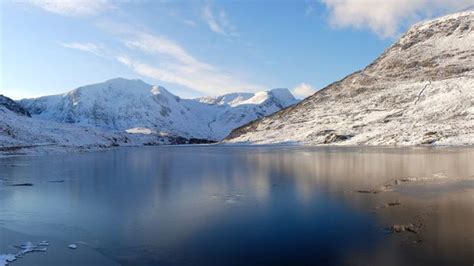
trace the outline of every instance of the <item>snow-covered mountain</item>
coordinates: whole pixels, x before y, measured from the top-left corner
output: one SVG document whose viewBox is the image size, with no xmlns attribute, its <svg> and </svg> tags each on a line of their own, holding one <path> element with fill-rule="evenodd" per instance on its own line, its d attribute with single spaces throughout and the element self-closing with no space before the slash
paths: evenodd
<svg viewBox="0 0 474 266">
<path fill-rule="evenodd" d="M 269 116 L 247 124 L 233 131 L 226 141 L 232 143 L 286 143 L 360 145 L 401 145 L 430 144 L 451 145 L 474 144 L 474 11 L 465 11 L 416 24 L 377 59 L 363 70 L 356 72 L 337 82 L 333 83 L 297 104 Z"/>
<path fill-rule="evenodd" d="M 174 95 L 162 87 L 150 85 L 140 80 L 130 80 L 118 78 L 101 83 L 86 86 L 75 89 L 65 94 L 41 97 L 36 99 L 26 99 L 18 102 L 29 111 L 34 118 L 62 123 L 75 124 L 94 127 L 111 132 L 122 132 L 146 134 L 166 134 L 188 138 L 220 140 L 229 134 L 231 130 L 253 120 L 270 114 L 297 102 L 291 93 L 286 89 L 276 89 L 268 91 L 255 93 L 235 93 L 213 98 L 209 97 L 193 99 L 182 99 Z"/>
<path fill-rule="evenodd" d="M 0 94 L 0 106 L 2 106 L 7 109 L 20 115 L 31 117 L 30 113 L 24 108 L 19 104 L 13 100 Z"/>
<path fill-rule="evenodd" d="M 66 151 L 70 149 L 81 150 L 104 148 L 118 145 L 119 142 L 127 142 L 126 138 L 117 134 L 112 133 L 93 128 L 73 125 L 63 124 L 31 118 L 21 111 L 16 111 L 19 106 L 14 109 L 10 108 L 13 101 L 6 97 L 2 97 L 4 101 L 0 102 L 0 155 L 21 152 L 26 148 L 31 152 L 48 152 L 52 150 L 59 150 Z"/>
</svg>

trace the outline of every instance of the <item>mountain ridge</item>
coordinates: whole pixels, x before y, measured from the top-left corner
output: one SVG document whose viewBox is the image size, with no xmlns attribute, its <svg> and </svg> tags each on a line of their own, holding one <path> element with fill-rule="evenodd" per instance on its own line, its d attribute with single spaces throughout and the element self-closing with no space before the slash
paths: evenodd
<svg viewBox="0 0 474 266">
<path fill-rule="evenodd" d="M 19 104 L 13 100 L 5 96 L 0 94 L 0 106 L 3 106 L 7 109 L 20 115 L 31 117 L 31 114 L 24 108 Z"/>
<path fill-rule="evenodd" d="M 473 45 L 474 11 L 465 11 L 435 19 L 421 22 L 414 25 L 397 41 L 383 52 L 377 59 L 362 70 L 353 73 L 340 80 L 333 83 L 298 103 L 266 117 L 251 122 L 232 131 L 224 142 L 231 143 L 267 144 L 276 143 L 328 144 L 341 145 L 407 145 L 428 144 L 451 145 L 474 144 L 474 49 Z"/>
<path fill-rule="evenodd" d="M 166 133 L 187 138 L 193 138 L 215 140 L 221 140 L 234 128 L 255 119 L 272 113 L 297 102 L 288 89 L 275 89 L 267 91 L 254 93 L 235 93 L 214 97 L 202 97 L 194 99 L 183 99 L 171 93 L 163 87 L 150 85 L 140 80 L 130 80 L 122 78 L 115 78 L 103 82 L 80 87 L 62 94 L 61 94 L 17 101 L 30 112 L 33 117 L 63 123 L 76 124 L 97 127 L 106 130 L 122 132 L 144 132 L 132 129 L 149 129 L 146 132 Z"/>
</svg>

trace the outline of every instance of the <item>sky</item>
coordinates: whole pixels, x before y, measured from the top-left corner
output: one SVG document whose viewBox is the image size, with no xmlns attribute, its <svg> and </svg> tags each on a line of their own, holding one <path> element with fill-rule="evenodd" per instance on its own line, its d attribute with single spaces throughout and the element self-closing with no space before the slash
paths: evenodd
<svg viewBox="0 0 474 266">
<path fill-rule="evenodd" d="M 299 98 L 303 98 L 369 64 L 414 23 L 429 18 L 474 7 L 474 0 L 231 0 L 150 0 L 122 1 L 100 0 L 25 0 L 21 1 L 1 0 L 0 5 L 0 93 L 15 99 L 28 98 L 63 93 L 78 87 L 118 77 L 143 80 L 148 83 L 163 86 L 173 93 L 184 98 L 220 95 L 233 92 L 253 92 L 278 88 L 288 88 Z"/>
</svg>

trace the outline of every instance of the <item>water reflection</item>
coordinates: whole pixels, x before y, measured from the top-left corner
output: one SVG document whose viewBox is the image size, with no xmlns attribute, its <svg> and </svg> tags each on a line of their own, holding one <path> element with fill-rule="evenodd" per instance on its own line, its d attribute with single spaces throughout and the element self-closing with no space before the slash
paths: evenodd
<svg viewBox="0 0 474 266">
<path fill-rule="evenodd" d="M 443 231 L 448 221 L 454 222 L 460 229 L 473 231 L 469 222 L 474 222 L 472 206 L 474 164 L 474 149 L 354 148 L 236 147 L 202 146 L 198 147 L 162 147 L 119 149 L 111 151 L 63 156 L 6 158 L 0 161 L 0 221 L 7 227 L 31 234 L 49 235 L 68 240 L 81 240 L 97 247 L 108 256 L 124 264 L 146 264 L 253 265 L 300 264 L 381 263 L 384 258 L 395 257 L 395 261 L 418 262 L 407 248 L 393 248 L 393 239 L 383 235 L 380 225 L 389 224 L 400 217 L 411 218 L 418 210 L 426 210 L 426 199 L 417 197 L 424 189 L 405 190 L 379 195 L 363 195 L 352 192 L 358 189 L 377 186 L 389 180 L 408 177 L 432 176 L 438 173 L 468 181 L 454 189 L 454 201 L 465 201 L 451 210 L 453 198 L 438 196 L 446 194 L 442 190 L 428 203 L 432 208 L 434 222 L 426 229 L 430 246 L 423 246 L 418 252 L 422 254 L 444 250 L 447 263 L 454 253 L 461 262 L 470 261 L 466 248 L 473 247 L 473 234 L 467 234 L 460 240 L 451 236 L 464 235 L 457 230 Z M 371 213 L 371 209 L 392 200 L 402 200 L 405 206 L 399 210 L 387 210 L 376 215 Z M 17 182 L 35 183 L 33 187 L 10 187 L 4 185 Z M 452 242 L 455 238 L 462 244 L 461 248 Z M 64 180 L 64 183 L 51 183 L 52 180 Z M 376 250 L 387 255 L 375 256 Z"/>
</svg>

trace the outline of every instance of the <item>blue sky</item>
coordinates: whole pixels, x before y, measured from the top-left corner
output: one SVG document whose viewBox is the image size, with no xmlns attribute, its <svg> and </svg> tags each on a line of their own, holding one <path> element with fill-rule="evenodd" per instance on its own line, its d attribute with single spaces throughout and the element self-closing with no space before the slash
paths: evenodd
<svg viewBox="0 0 474 266">
<path fill-rule="evenodd" d="M 164 86 L 177 95 L 184 97 L 215 95 L 238 91 L 257 91 L 280 87 L 290 88 L 298 97 L 303 97 L 367 65 L 388 47 L 411 24 L 420 20 L 464 9 L 474 4 L 474 0 L 441 1 L 437 0 L 303 0 L 187 1 L 167 1 L 47 0 L 8 1 L 1 1 L 0 93 L 16 99 L 62 93 L 83 85 L 100 82 L 116 77 L 139 78 L 151 84 Z"/>
</svg>

